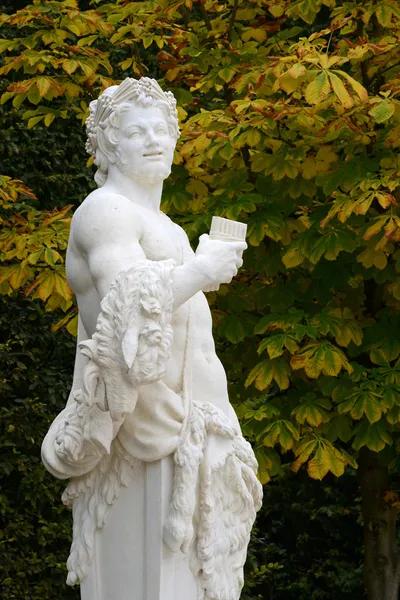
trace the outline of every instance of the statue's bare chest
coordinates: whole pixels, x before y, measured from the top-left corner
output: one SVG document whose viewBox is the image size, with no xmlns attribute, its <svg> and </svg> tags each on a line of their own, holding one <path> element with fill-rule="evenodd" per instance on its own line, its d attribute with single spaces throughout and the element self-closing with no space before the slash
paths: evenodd
<svg viewBox="0 0 400 600">
<path fill-rule="evenodd" d="M 142 230 L 139 242 L 148 259 L 153 260 L 157 260 L 174 259 L 178 264 L 182 264 L 187 257 L 192 253 L 188 239 L 184 231 L 170 220 L 166 215 L 157 216 L 151 215 L 152 216 L 144 215 L 142 222 Z"/>
</svg>

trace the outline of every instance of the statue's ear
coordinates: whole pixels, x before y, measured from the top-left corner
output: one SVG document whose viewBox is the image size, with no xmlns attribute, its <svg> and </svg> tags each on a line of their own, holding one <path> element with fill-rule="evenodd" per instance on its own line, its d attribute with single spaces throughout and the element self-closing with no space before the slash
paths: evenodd
<svg viewBox="0 0 400 600">
<path fill-rule="evenodd" d="M 114 138 L 114 145 L 110 142 L 105 132 L 101 126 L 99 126 L 97 137 L 97 141 L 99 149 L 108 162 L 112 164 L 116 164 L 116 156 L 115 147 L 118 140 L 115 133 L 116 132 L 109 132 L 108 135 Z M 112 134 L 114 133 L 114 136 Z"/>
<path fill-rule="evenodd" d="M 126 331 L 123 338 L 122 343 L 122 350 L 123 356 L 125 363 L 130 370 L 136 357 L 137 352 L 138 348 L 138 342 L 139 332 L 138 327 L 129 327 Z"/>
</svg>

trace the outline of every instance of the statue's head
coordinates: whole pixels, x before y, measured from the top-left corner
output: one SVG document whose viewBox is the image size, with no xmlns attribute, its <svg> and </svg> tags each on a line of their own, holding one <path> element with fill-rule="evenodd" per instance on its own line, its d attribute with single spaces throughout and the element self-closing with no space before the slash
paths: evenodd
<svg viewBox="0 0 400 600">
<path fill-rule="evenodd" d="M 149 183 L 155 183 L 163 180 L 170 174 L 175 146 L 180 133 L 175 99 L 172 93 L 163 91 L 155 79 L 145 78 L 138 80 L 127 78 L 119 85 L 109 87 L 94 101 L 90 103 L 90 115 L 86 122 L 87 138 L 86 151 L 94 157 L 94 162 L 98 169 L 95 175 L 96 184 L 100 187 L 106 182 L 110 166 L 114 164 L 122 171 L 134 179 Z"/>
</svg>

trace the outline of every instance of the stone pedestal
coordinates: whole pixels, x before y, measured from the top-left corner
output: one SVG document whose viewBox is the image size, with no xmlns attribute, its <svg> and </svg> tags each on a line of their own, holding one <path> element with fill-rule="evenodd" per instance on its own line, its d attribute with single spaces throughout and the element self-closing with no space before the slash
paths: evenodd
<svg viewBox="0 0 400 600">
<path fill-rule="evenodd" d="M 172 456 L 152 463 L 138 462 L 132 482 L 127 488 L 121 488 L 120 495 L 109 511 L 105 528 L 96 532 L 94 557 L 87 576 L 81 585 L 81 600 L 198 600 L 203 597 L 196 581 L 189 568 L 188 557 L 181 552 L 175 553 L 170 550 L 163 541 L 163 526 L 172 494 L 173 474 L 174 466 Z"/>
</svg>

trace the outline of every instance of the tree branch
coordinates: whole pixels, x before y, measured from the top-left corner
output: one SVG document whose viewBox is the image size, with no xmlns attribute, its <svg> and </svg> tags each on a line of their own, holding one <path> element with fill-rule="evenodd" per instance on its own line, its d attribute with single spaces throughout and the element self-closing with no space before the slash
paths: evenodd
<svg viewBox="0 0 400 600">
<path fill-rule="evenodd" d="M 378 77 L 382 76 L 383 74 L 392 69 L 395 68 L 400 65 L 400 61 L 398 61 L 398 62 L 382 70 L 379 70 L 371 77 L 370 82 L 371 83 Z"/>
<path fill-rule="evenodd" d="M 231 41 L 233 32 L 234 24 L 235 24 L 236 16 L 239 4 L 239 0 L 235 0 L 232 12 L 229 23 L 227 36 L 229 41 Z"/>
<path fill-rule="evenodd" d="M 183 6 L 181 6 L 179 10 L 180 12 L 186 28 L 189 29 L 189 17 L 187 9 Z"/>
<path fill-rule="evenodd" d="M 395 581 L 398 588 L 400 585 L 400 549 L 398 549 L 396 556 L 396 560 L 395 577 Z"/>
<path fill-rule="evenodd" d="M 200 4 L 200 11 L 203 17 L 207 30 L 210 32 L 212 29 L 211 23 L 207 12 L 203 4 Z"/>
</svg>

